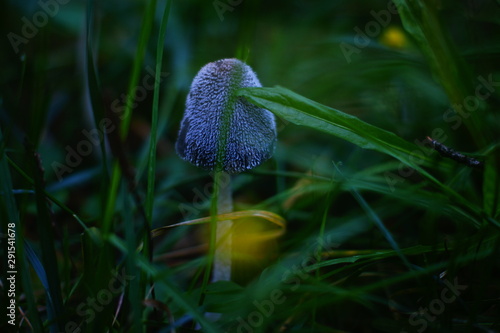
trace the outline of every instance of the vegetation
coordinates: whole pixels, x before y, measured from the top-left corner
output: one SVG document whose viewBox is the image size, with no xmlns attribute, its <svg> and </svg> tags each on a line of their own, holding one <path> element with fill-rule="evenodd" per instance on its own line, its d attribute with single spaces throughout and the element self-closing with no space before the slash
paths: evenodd
<svg viewBox="0 0 500 333">
<path fill-rule="evenodd" d="M 371 0 L 367 1 L 260 1 L 256 0 L 174 1 L 10 0 L 2 3 L 0 98 L 0 228 L 1 236 L 0 306 L 7 311 L 0 320 L 1 332 L 492 332 L 500 332 L 500 116 L 500 3 L 496 1 Z M 238 96 L 275 114 L 278 126 L 278 142 L 274 157 L 255 169 L 232 177 L 234 213 L 215 216 L 220 183 L 208 172 L 179 159 L 174 148 L 192 78 L 204 64 L 223 58 L 240 58 L 254 69 L 264 87 L 239 89 Z M 233 220 L 232 281 L 210 282 L 217 221 Z"/>
</svg>

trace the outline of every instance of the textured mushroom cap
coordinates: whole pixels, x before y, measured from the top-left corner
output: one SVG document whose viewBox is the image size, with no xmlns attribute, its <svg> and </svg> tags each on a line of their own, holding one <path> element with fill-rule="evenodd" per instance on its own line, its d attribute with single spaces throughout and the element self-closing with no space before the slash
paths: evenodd
<svg viewBox="0 0 500 333">
<path fill-rule="evenodd" d="M 207 64 L 201 69 L 193 80 L 186 102 L 186 109 L 182 120 L 176 145 L 176 151 L 181 158 L 197 166 L 210 170 L 216 169 L 219 163 L 221 170 L 230 173 L 237 173 L 254 168 L 271 157 L 274 151 L 276 140 L 276 128 L 274 116 L 271 112 L 251 104 L 241 97 L 235 96 L 237 90 L 244 87 L 262 87 L 256 75 L 248 65 L 236 59 L 223 59 Z M 220 152 L 220 159 L 218 164 L 218 152 Z"/>
</svg>

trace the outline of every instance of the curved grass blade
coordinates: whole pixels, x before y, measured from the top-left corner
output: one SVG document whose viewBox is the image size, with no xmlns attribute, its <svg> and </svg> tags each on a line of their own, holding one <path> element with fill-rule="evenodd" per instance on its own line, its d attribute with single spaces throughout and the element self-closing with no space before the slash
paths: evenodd
<svg viewBox="0 0 500 333">
<path fill-rule="evenodd" d="M 79 217 L 77 213 L 72 210 L 56 198 L 45 189 L 44 190 L 44 195 L 52 202 L 57 206 L 72 216 L 80 225 L 84 231 L 88 231 L 88 228 L 84 221 Z M 7 160 L 12 167 L 30 184 L 33 185 L 34 183 L 33 179 L 27 174 L 13 161 L 7 157 Z M 97 245 L 98 240 L 93 238 L 94 241 Z"/>
<path fill-rule="evenodd" d="M 456 47 L 450 37 L 442 26 L 437 11 L 437 7 L 433 1 L 426 0 L 422 1 L 395 0 L 404 28 L 415 38 L 419 47 L 426 58 L 432 70 L 438 78 L 447 95 L 449 100 L 452 105 L 457 106 L 463 105 L 467 97 L 471 97 L 474 90 L 467 66 L 464 60 L 459 54 Z M 478 147 L 484 147 L 491 141 L 493 137 L 484 121 L 485 117 L 476 111 L 462 118 L 471 135 L 471 139 L 476 143 Z M 486 103 L 480 99 L 476 98 L 480 111 L 485 109 Z"/>
<path fill-rule="evenodd" d="M 467 207 L 476 215 L 480 215 L 477 207 L 472 207 L 467 200 L 426 171 L 423 166 L 431 165 L 430 158 L 422 154 L 419 147 L 401 138 L 393 133 L 364 122 L 356 117 L 306 98 L 280 86 L 271 88 L 244 88 L 239 90 L 238 94 L 246 98 L 251 102 L 272 112 L 279 117 L 283 118 L 297 125 L 309 127 L 343 139 L 365 149 L 371 149 L 388 155 L 398 160 L 406 166 L 415 170 L 450 197 Z"/>
<path fill-rule="evenodd" d="M 410 167 L 417 170 L 434 182 L 439 182 L 420 167 L 427 164 L 432 160 L 422 154 L 416 155 L 420 151 L 417 146 L 399 137 L 393 133 L 369 124 L 356 117 L 308 99 L 285 88 L 279 86 L 271 88 L 244 88 L 239 90 L 239 95 L 243 96 L 258 106 L 265 108 L 277 115 L 297 125 L 310 127 L 341 138 L 365 149 L 375 150 L 393 157 Z M 418 157 L 420 163 L 414 163 Z"/>
<path fill-rule="evenodd" d="M 268 236 L 264 236 L 263 239 L 268 238 L 274 238 L 284 234 L 286 226 L 285 220 L 280 216 L 274 213 L 268 211 L 258 210 L 248 210 L 242 211 L 229 213 L 225 214 L 220 214 L 215 216 L 216 222 L 219 222 L 229 220 L 236 220 L 244 218 L 254 217 L 258 217 L 263 219 L 279 227 L 277 231 L 270 232 Z M 166 233 L 168 229 L 180 226 L 195 225 L 209 223 L 212 221 L 212 217 L 204 217 L 206 218 L 201 218 L 178 223 L 171 225 L 158 228 L 153 230 L 152 233 L 152 238 L 162 235 Z"/>
<path fill-rule="evenodd" d="M 50 322 L 54 322 L 57 315 L 57 313 L 54 309 L 54 305 L 53 300 L 51 296 L 50 288 L 46 272 L 40 260 L 30 245 L 25 240 L 23 241 L 26 257 L 37 275 L 45 290 L 47 295 L 47 311 Z"/>
<path fill-rule="evenodd" d="M 36 204 L 37 216 L 37 227 L 40 240 L 41 255 L 44 269 L 48 282 L 47 298 L 51 299 L 52 308 L 49 312 L 49 318 L 53 323 L 51 326 L 51 332 L 58 332 L 63 329 L 64 325 L 63 317 L 64 309 L 62 299 L 60 279 L 53 232 L 53 228 L 44 188 L 43 170 L 40 166 L 41 162 L 38 156 L 32 148 L 28 146 L 28 154 L 30 155 L 32 172 L 34 176 L 34 183 Z"/>
</svg>

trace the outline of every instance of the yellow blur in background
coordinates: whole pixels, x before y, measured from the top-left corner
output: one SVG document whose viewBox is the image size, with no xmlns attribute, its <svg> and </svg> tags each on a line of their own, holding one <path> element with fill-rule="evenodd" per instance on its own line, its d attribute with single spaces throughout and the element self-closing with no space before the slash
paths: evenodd
<svg viewBox="0 0 500 333">
<path fill-rule="evenodd" d="M 398 49 L 402 49 L 408 46 L 408 40 L 405 33 L 401 27 L 391 25 L 384 30 L 379 38 L 379 42 L 384 45 L 389 47 Z"/>
</svg>

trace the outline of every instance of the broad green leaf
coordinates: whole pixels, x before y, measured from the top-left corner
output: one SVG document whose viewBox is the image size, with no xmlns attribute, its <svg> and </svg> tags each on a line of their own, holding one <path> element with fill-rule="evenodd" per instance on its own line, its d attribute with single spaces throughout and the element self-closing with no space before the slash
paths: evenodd
<svg viewBox="0 0 500 333">
<path fill-rule="evenodd" d="M 393 133 L 369 124 L 356 117 L 313 101 L 282 87 L 272 88 L 245 88 L 240 90 L 239 94 L 259 106 L 267 109 L 279 116 L 297 125 L 306 126 L 319 130 L 346 140 L 362 148 L 375 150 L 394 157 L 406 165 L 418 171 L 432 181 L 438 183 L 436 179 L 426 172 L 421 166 L 427 164 L 430 160 L 419 147 L 399 137 Z"/>
<path fill-rule="evenodd" d="M 239 90 L 238 94 L 246 98 L 254 104 L 269 110 L 278 116 L 297 125 L 310 127 L 340 138 L 350 142 L 362 148 L 375 150 L 393 157 L 400 161 L 402 165 L 417 171 L 453 200 L 468 207 L 473 215 L 480 216 L 477 207 L 472 207 L 466 199 L 428 173 L 422 166 L 428 165 L 431 159 L 427 156 L 423 152 L 418 146 L 403 139 L 393 133 L 367 123 L 354 116 L 350 115 L 338 110 L 313 101 L 280 86 L 271 88 L 244 88 Z"/>
</svg>

